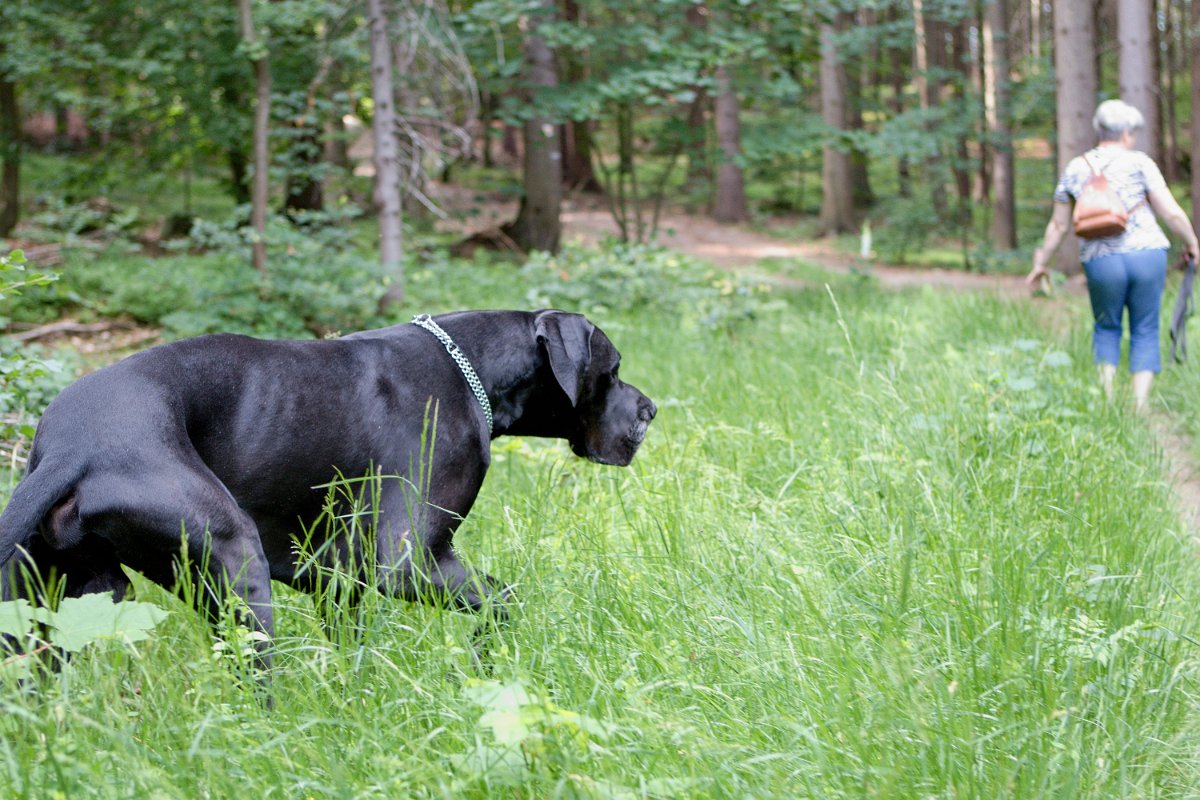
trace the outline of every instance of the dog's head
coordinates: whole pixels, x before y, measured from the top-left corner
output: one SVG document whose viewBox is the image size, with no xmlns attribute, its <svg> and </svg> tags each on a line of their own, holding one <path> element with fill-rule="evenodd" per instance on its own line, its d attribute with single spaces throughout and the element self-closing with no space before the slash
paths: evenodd
<svg viewBox="0 0 1200 800">
<path fill-rule="evenodd" d="M 547 310 L 538 315 L 535 328 L 538 345 L 544 348 L 550 369 L 572 410 L 566 436 L 574 454 L 599 463 L 624 466 L 631 462 L 657 410 L 655 404 L 638 389 L 621 381 L 619 377 L 620 355 L 606 335 L 582 315 Z"/>
</svg>

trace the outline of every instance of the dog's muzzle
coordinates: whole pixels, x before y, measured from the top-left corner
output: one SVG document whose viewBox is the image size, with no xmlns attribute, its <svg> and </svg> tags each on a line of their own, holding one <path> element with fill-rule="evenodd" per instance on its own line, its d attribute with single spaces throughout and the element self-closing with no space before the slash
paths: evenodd
<svg viewBox="0 0 1200 800">
<path fill-rule="evenodd" d="M 642 443 L 646 436 L 650 422 L 655 418 L 657 411 L 655 404 L 647 398 L 639 407 L 635 424 L 630 434 L 630 439 L 633 444 L 638 445 Z"/>
</svg>

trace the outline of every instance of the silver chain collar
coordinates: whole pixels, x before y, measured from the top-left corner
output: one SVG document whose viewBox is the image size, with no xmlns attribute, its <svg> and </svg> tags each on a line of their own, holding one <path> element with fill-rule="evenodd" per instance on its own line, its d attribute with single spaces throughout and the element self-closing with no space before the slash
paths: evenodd
<svg viewBox="0 0 1200 800">
<path fill-rule="evenodd" d="M 483 410 L 487 422 L 489 437 L 493 431 L 493 414 L 490 402 L 479 378 L 469 361 L 458 346 L 444 330 L 427 314 L 420 314 L 413 317 L 412 323 L 433 334 L 443 345 L 449 354 L 459 367 L 467 382 Z"/>
</svg>

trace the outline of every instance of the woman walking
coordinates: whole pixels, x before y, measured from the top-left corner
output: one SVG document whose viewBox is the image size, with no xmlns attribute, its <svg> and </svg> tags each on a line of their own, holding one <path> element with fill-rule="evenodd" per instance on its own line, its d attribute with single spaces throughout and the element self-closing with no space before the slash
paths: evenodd
<svg viewBox="0 0 1200 800">
<path fill-rule="evenodd" d="M 1173 197 L 1156 163 L 1146 154 L 1134 149 L 1136 131 L 1144 126 L 1144 118 L 1136 108 L 1118 99 L 1101 102 L 1092 119 L 1099 145 L 1069 162 L 1055 189 L 1053 213 L 1045 231 L 1042 246 L 1035 251 L 1027 283 L 1032 285 L 1047 273 L 1049 260 L 1072 224 L 1072 208 L 1095 174 L 1103 176 L 1128 215 L 1123 231 L 1103 238 L 1080 238 L 1080 250 L 1094 316 L 1093 351 L 1102 386 L 1110 396 L 1121 349 L 1123 314 L 1128 308 L 1130 336 L 1129 362 L 1136 410 L 1145 410 L 1154 375 L 1161 370 L 1159 343 L 1159 315 L 1167 265 L 1168 240 L 1154 218 L 1156 213 L 1182 241 L 1189 259 L 1200 257 L 1200 244 L 1187 216 Z"/>
</svg>

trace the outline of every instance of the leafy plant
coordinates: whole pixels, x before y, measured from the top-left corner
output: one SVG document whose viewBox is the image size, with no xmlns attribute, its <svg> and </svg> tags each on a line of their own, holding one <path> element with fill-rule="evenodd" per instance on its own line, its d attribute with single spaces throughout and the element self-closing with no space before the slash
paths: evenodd
<svg viewBox="0 0 1200 800">
<path fill-rule="evenodd" d="M 770 287 L 742 276 L 718 270 L 684 255 L 651 245 L 611 242 L 598 249 L 569 246 L 557 255 L 536 252 L 521 270 L 528 287 L 526 298 L 530 306 L 553 306 L 585 313 L 602 313 L 610 309 L 661 312 L 676 315 L 689 327 L 727 328 L 779 307 L 770 300 Z"/>
<path fill-rule="evenodd" d="M 5 337 L 0 337 L 0 442 L 33 435 L 32 414 L 40 410 L 49 399 L 49 395 L 61 388 L 65 375 L 60 362 L 34 357 L 27 346 L 23 347 Z M 12 297 L 25 288 L 47 285 L 57 280 L 57 275 L 27 271 L 27 262 L 21 250 L 15 250 L 6 255 L 0 255 L 0 302 Z M 0 326 L 7 321 L 0 315 Z"/>
<path fill-rule="evenodd" d="M 78 653 L 89 647 L 105 641 L 137 642 L 148 638 L 151 630 L 167 616 L 167 612 L 152 603 L 132 601 L 114 603 L 110 594 L 90 594 L 75 598 L 63 598 L 55 610 L 32 606 L 25 600 L 0 601 L 0 634 L 15 637 L 27 648 L 25 653 L 7 656 L 0 661 L 0 678 L 23 677 L 29 674 L 33 661 L 32 656 L 53 646 L 69 653 Z M 35 632 L 40 625 L 50 629 L 49 642 L 41 642 Z"/>
<path fill-rule="evenodd" d="M 484 780 L 491 786 L 516 786 L 540 773 L 560 776 L 576 760 L 607 740 L 611 732 L 610 726 L 581 714 L 560 707 L 547 697 L 531 691 L 518 681 L 506 682 L 472 680 L 463 688 L 462 697 L 483 710 L 476 725 L 480 735 L 474 746 L 454 758 L 460 772 L 470 777 Z"/>
</svg>

